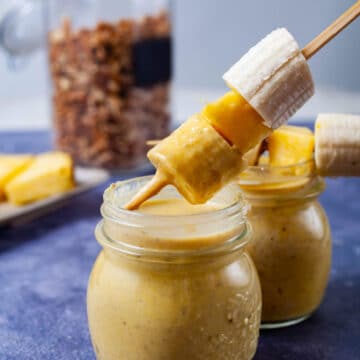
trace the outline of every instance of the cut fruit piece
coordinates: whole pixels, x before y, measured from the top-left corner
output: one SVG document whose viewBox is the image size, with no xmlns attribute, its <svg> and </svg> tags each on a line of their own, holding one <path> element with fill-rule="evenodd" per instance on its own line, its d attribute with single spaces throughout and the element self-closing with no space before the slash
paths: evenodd
<svg viewBox="0 0 360 360">
<path fill-rule="evenodd" d="M 286 166 L 298 164 L 313 159 L 314 145 L 314 136 L 312 131 L 306 127 L 288 126 L 282 126 L 271 134 L 268 139 L 269 161 L 271 166 Z"/>
<path fill-rule="evenodd" d="M 73 188 L 74 184 L 73 173 L 73 165 L 71 157 L 65 153 L 57 152 L 51 152 L 37 156 L 27 169 L 11 180 L 5 187 L 5 192 L 8 199 L 11 203 L 18 204 L 24 204 L 45 198 L 55 194 L 61 193 Z"/>
<path fill-rule="evenodd" d="M 360 176 L 360 116 L 348 114 L 319 114 L 315 127 L 315 154 L 316 166 L 319 173 L 324 176 Z"/>
<path fill-rule="evenodd" d="M 223 77 L 228 86 L 243 96 L 248 102 L 261 116 L 268 127 L 275 129 L 286 123 L 289 118 L 314 94 L 314 85 L 309 67 L 297 43 L 291 34 L 283 27 L 272 32 L 252 48 L 235 64 L 225 73 Z"/>
<path fill-rule="evenodd" d="M 224 136 L 229 142 L 237 147 L 243 155 L 253 148 L 271 133 L 271 129 L 263 124 L 263 119 L 241 95 L 234 91 L 230 91 L 215 102 L 205 106 L 202 113 L 208 120 L 210 124 L 218 130 L 220 134 Z"/>
<path fill-rule="evenodd" d="M 173 184 L 184 197 L 191 203 L 203 203 L 210 199 L 212 196 L 246 167 L 247 162 L 242 159 L 242 155 L 236 147 L 229 144 L 208 122 L 204 117 L 198 114 L 193 116 L 168 137 L 163 140 L 156 146 L 148 152 L 148 157 L 157 169 L 160 174 L 167 179 L 167 183 Z"/>
<path fill-rule="evenodd" d="M 0 155 L 0 199 L 4 199 L 4 191 L 5 185 L 29 166 L 33 159 L 33 157 L 29 155 L 7 155 L 3 154 L 5 155 Z"/>
</svg>

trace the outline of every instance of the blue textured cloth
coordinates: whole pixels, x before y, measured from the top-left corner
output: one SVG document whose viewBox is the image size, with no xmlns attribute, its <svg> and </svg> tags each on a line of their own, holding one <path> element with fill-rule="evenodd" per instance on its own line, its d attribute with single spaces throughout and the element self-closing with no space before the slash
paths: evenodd
<svg viewBox="0 0 360 360">
<path fill-rule="evenodd" d="M 94 359 L 88 332 L 86 313 L 86 290 L 88 277 L 95 258 L 100 249 L 93 236 L 94 227 L 100 218 L 99 210 L 104 185 L 73 199 L 70 203 L 48 215 L 29 223 L 10 228 L 0 228 L 0 360 L 49 360 Z M 262 332 L 256 360 L 287 360 L 360 359 L 360 200 L 360 179 L 338 179 L 328 181 L 328 187 L 321 200 L 329 216 L 334 238 L 333 261 L 330 284 L 324 302 L 312 318 L 301 324 L 290 328 Z M 50 136 L 44 132 L 26 133 L 0 133 L 0 152 L 37 152 L 47 150 L 51 147 Z"/>
</svg>

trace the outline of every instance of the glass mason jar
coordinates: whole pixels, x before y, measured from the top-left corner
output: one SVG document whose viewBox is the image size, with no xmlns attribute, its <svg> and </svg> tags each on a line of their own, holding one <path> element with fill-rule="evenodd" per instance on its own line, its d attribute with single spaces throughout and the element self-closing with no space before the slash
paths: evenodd
<svg viewBox="0 0 360 360">
<path fill-rule="evenodd" d="M 324 180 L 318 176 L 313 174 L 313 162 L 308 162 L 292 166 L 275 168 L 266 166 L 250 167 L 240 178 L 240 186 L 244 192 L 245 197 L 251 206 L 248 218 L 253 230 L 253 239 L 246 248 L 255 263 L 261 282 L 263 304 L 262 311 L 262 328 L 275 328 L 295 324 L 309 317 L 319 306 L 323 297 L 328 281 L 331 262 L 331 233 L 327 217 L 324 210 L 317 200 L 325 187 Z"/>
<path fill-rule="evenodd" d="M 0 42 L 13 56 L 26 55 L 43 43 L 47 45 L 52 87 L 52 109 L 55 132 L 55 143 L 57 148 L 71 154 L 78 164 L 98 166 L 115 170 L 125 170 L 141 167 L 146 164 L 147 140 L 164 138 L 168 133 L 170 125 L 170 114 L 169 110 L 171 73 L 171 14 L 168 0 L 26 0 L 15 2 L 8 12 L 3 15 L 0 25 Z"/>
<path fill-rule="evenodd" d="M 103 248 L 96 261 L 89 280 L 87 299 L 88 318 L 92 342 L 98 360 L 139 359 L 153 360 L 166 359 L 179 360 L 200 358 L 209 360 L 228 359 L 251 359 L 256 350 L 260 323 L 261 303 L 261 291 L 256 270 L 244 247 L 251 237 L 245 216 L 247 208 L 243 201 L 239 201 L 240 191 L 236 184 L 227 187 L 216 196 L 214 202 L 223 205 L 224 209 L 192 215 L 168 216 L 146 214 L 126 211 L 120 207 L 151 178 L 145 177 L 114 184 L 104 193 L 104 202 L 101 208 L 103 219 L 96 228 L 96 238 Z M 173 187 L 166 187 L 157 197 L 161 199 L 173 199 L 180 196 Z"/>
</svg>

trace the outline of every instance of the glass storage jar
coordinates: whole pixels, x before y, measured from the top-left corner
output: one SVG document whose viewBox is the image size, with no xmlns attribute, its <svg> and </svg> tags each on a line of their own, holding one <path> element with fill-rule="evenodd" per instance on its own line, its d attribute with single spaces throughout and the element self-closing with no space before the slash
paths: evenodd
<svg viewBox="0 0 360 360">
<path fill-rule="evenodd" d="M 326 214 L 318 201 L 319 195 L 324 191 L 325 185 L 324 180 L 313 173 L 313 162 L 307 162 L 293 166 L 279 167 L 259 166 L 251 167 L 241 176 L 239 182 L 246 198 L 252 207 L 247 216 L 253 230 L 253 240 L 247 245 L 247 250 L 253 259 L 259 275 L 262 291 L 263 304 L 262 309 L 262 328 L 271 328 L 282 327 L 298 323 L 311 315 L 319 306 L 323 297 L 328 281 L 331 262 L 331 233 Z"/>
<path fill-rule="evenodd" d="M 0 40 L 3 46 L 14 55 L 22 55 L 26 54 L 43 42 L 47 45 L 52 87 L 52 109 L 55 132 L 55 144 L 57 148 L 71 154 L 78 164 L 98 166 L 115 170 L 125 170 L 140 167 L 146 164 L 147 140 L 163 138 L 168 134 L 170 122 L 169 104 L 170 100 L 171 65 L 171 14 L 168 0 L 25 0 L 16 2 L 3 17 L 0 26 Z"/>
<path fill-rule="evenodd" d="M 92 342 L 98 359 L 106 360 L 131 359 L 157 360 L 162 359 L 182 360 L 187 359 L 251 359 L 256 351 L 260 323 L 261 303 L 261 292 L 256 270 L 249 256 L 244 251 L 244 247 L 251 237 L 245 216 L 247 206 L 239 199 L 240 191 L 235 183 L 220 192 L 213 201 L 222 205 L 223 209 L 193 215 L 167 216 L 125 211 L 120 207 L 150 179 L 146 177 L 114 184 L 105 193 L 102 208 L 103 219 L 96 228 L 96 237 L 103 248 L 96 261 L 89 280 L 87 300 L 88 318 Z M 180 196 L 173 187 L 167 187 L 156 197 L 162 199 L 173 199 Z"/>
</svg>

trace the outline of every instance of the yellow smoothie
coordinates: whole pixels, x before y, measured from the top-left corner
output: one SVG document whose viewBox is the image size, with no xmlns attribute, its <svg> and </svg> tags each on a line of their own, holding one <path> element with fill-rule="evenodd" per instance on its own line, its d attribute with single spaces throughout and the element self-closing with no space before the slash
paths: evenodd
<svg viewBox="0 0 360 360">
<path fill-rule="evenodd" d="M 243 250 L 250 237 L 243 210 L 244 205 L 239 202 L 230 206 L 224 199 L 229 189 L 225 188 L 212 202 L 200 205 L 191 205 L 179 196 L 174 189 L 166 188 L 157 198 L 144 203 L 138 212 L 117 211 L 118 218 L 114 219 L 114 213 L 106 199 L 102 209 L 104 221 L 97 226 L 96 236 L 103 248 L 93 268 L 88 287 L 88 316 L 91 335 L 97 359 L 106 360 L 124 359 L 129 360 L 239 359 L 251 359 L 256 350 L 260 321 L 261 305 L 261 293 L 257 273 L 250 258 Z M 120 183 L 109 191 L 115 191 L 124 184 Z"/>
<path fill-rule="evenodd" d="M 158 215 L 174 216 L 179 215 L 191 215 L 205 213 L 218 210 L 222 209 L 218 204 L 209 202 L 205 204 L 193 205 L 189 203 L 183 198 L 173 198 L 169 199 L 164 199 L 148 200 L 140 206 L 138 211 L 145 214 Z"/>
</svg>

